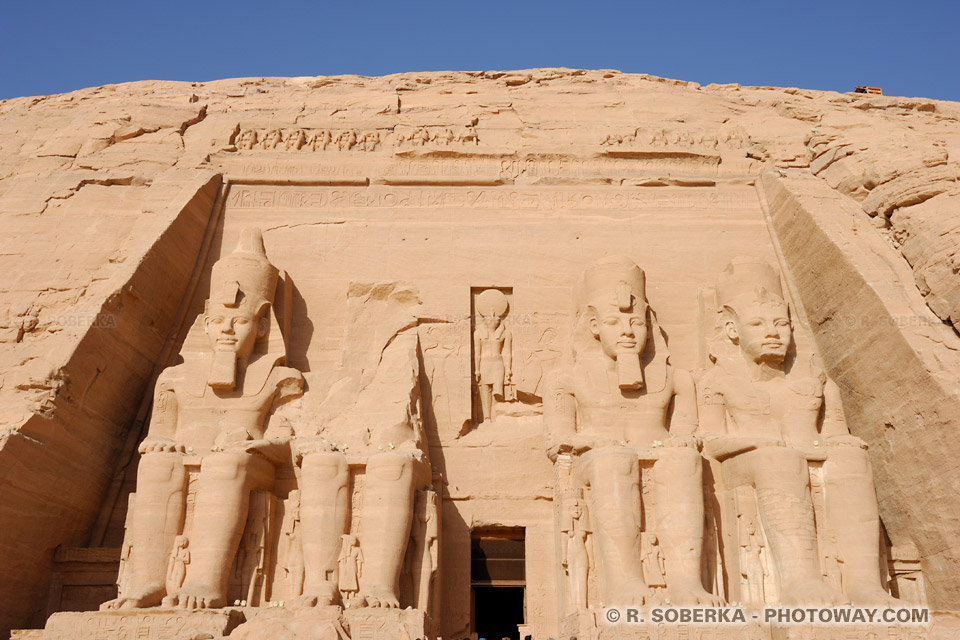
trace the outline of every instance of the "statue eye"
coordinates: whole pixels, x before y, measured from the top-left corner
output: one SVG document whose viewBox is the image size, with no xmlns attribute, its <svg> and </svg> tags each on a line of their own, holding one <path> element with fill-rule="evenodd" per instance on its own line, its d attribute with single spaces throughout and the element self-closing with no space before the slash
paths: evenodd
<svg viewBox="0 0 960 640">
<path fill-rule="evenodd" d="M 241 317 L 239 317 L 234 319 L 234 323 L 238 325 L 243 325 L 249 323 L 248 319 Z"/>
<path fill-rule="evenodd" d="M 785 319 L 779 319 L 776 321 L 776 325 L 780 327 L 789 326 L 789 320 Z"/>
<path fill-rule="evenodd" d="M 223 317 L 216 316 L 218 317 L 214 317 L 208 318 L 208 322 L 216 324 L 222 324 L 223 322 Z"/>
<path fill-rule="evenodd" d="M 645 323 L 643 319 L 638 317 L 633 317 L 635 318 L 631 318 L 630 322 L 632 326 L 643 326 L 646 324 Z"/>
<path fill-rule="evenodd" d="M 609 316 L 604 320 L 604 324 L 612 326 L 619 324 L 619 318 L 615 316 Z"/>
</svg>

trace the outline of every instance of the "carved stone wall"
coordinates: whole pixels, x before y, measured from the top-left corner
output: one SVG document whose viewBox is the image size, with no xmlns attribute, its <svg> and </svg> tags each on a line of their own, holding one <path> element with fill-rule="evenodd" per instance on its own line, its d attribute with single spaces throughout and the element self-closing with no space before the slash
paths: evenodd
<svg viewBox="0 0 960 640">
<path fill-rule="evenodd" d="M 153 378 L 176 361 L 192 323 L 223 283 L 211 281 L 211 266 L 235 247 L 243 228 L 260 227 L 266 252 L 290 286 L 275 302 L 289 367 L 304 373 L 304 397 L 278 413 L 276 425 L 332 438 L 350 473 L 351 532 L 362 529 L 368 454 L 393 452 L 395 425 L 417 425 L 419 505 L 432 490 L 439 503 L 438 588 L 420 589 L 423 548 L 408 546 L 399 580 L 403 606 L 431 599 L 437 618 L 373 620 L 351 613 L 371 637 L 434 632 L 457 638 L 470 634 L 470 532 L 501 528 L 525 530 L 527 624 L 536 638 L 598 628 L 571 616 L 565 594 L 565 500 L 589 499 L 544 456 L 543 416 L 549 378 L 564 365 L 576 315 L 572 291 L 585 267 L 605 255 L 626 254 L 646 273 L 646 298 L 668 340 L 671 366 L 699 373 L 709 365 L 703 290 L 735 255 L 755 258 L 780 268 L 794 309 L 798 348 L 817 356 L 839 386 L 850 431 L 868 444 L 896 587 L 943 608 L 960 608 L 954 462 L 959 338 L 953 332 L 952 235 L 957 104 L 738 85 L 711 86 L 612 72 L 544 69 L 524 72 L 407 74 L 385 78 L 244 79 L 197 84 L 137 83 L 0 103 L 0 215 L 7 224 L 0 266 L 10 276 L 0 288 L 0 415 L 8 424 L 0 452 L 0 562 L 13 577 L 0 583 L 0 629 L 43 626 L 48 601 L 62 607 L 70 568 L 57 559 L 73 549 L 108 549 L 121 562 L 128 498 L 137 489 L 138 445 L 151 413 Z M 266 626 L 296 586 L 295 504 L 303 500 L 302 469 L 294 459 L 276 468 L 275 486 L 252 501 L 271 525 L 241 537 L 230 578 L 230 601 L 248 601 L 243 611 L 197 619 L 200 631 L 227 633 L 241 620 Z M 499 289 L 509 301 L 500 323 L 510 333 L 510 374 L 490 420 L 478 419 L 477 342 L 476 296 Z M 703 586 L 721 598 L 733 598 L 724 557 L 751 568 L 738 588 L 750 590 L 766 552 L 748 507 L 741 506 L 742 524 L 715 525 L 704 540 Z M 655 584 L 659 545 L 644 528 L 642 571 Z M 120 636 L 114 620 L 87 613 L 82 624 Z M 716 523 L 722 504 L 709 500 L 712 479 L 707 471 L 706 521 Z M 140 622 L 157 638 L 184 620 Z M 381 403 L 383 389 L 405 389 L 402 401 Z M 651 485 L 649 464 L 639 471 L 640 490 Z M 748 505 L 754 497 L 739 490 L 726 498 Z M 332 635 L 347 619 L 323 620 Z M 504 353 L 502 334 L 487 338 Z M 644 494 L 647 521 L 655 500 Z M 314 624 L 309 616 L 282 624 Z M 107 586 L 90 579 L 89 593 Z"/>
</svg>

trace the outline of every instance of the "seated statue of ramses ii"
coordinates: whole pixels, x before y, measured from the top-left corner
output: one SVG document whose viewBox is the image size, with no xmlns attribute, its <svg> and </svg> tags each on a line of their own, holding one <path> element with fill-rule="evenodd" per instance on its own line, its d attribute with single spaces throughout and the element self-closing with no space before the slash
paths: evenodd
<svg viewBox="0 0 960 640">
<path fill-rule="evenodd" d="M 704 452 L 721 462 L 723 484 L 728 488 L 754 487 L 762 531 L 767 539 L 779 585 L 780 601 L 786 604 L 818 605 L 846 603 L 873 606 L 894 602 L 882 588 L 879 559 L 879 516 L 871 468 L 864 442 L 850 434 L 843 414 L 839 387 L 816 367 L 793 366 L 788 357 L 793 339 L 791 319 L 777 273 L 770 266 L 752 259 L 736 259 L 724 270 L 717 284 L 718 323 L 721 335 L 710 357 L 715 363 L 698 381 L 699 418 Z M 842 594 L 825 582 L 818 553 L 817 531 L 835 541 L 841 568 Z M 825 522 L 815 522 L 808 467 L 810 461 L 823 462 Z"/>
<path fill-rule="evenodd" d="M 575 323 L 568 362 L 549 377 L 543 403 L 548 456 L 570 455 L 573 459 L 571 477 L 583 492 L 593 536 L 595 563 L 588 571 L 596 573 L 600 593 L 589 596 L 590 603 L 613 605 L 654 603 L 656 599 L 642 569 L 641 529 L 656 534 L 665 560 L 667 599 L 674 604 L 720 604 L 720 598 L 706 591 L 701 583 L 701 554 L 704 536 L 704 511 L 702 493 L 702 461 L 694 434 L 697 422 L 695 387 L 689 372 L 670 366 L 665 339 L 646 300 L 644 272 L 628 258 L 606 258 L 587 268 L 577 287 Z M 641 507 L 641 462 L 652 463 L 654 522 L 644 522 Z M 588 604 L 581 588 L 571 590 L 582 600 L 569 606 L 580 611 Z"/>
<path fill-rule="evenodd" d="M 272 438 L 268 428 L 270 413 L 279 405 L 302 394 L 302 376 L 299 371 L 283 366 L 287 351 L 272 307 L 280 273 L 266 257 L 260 230 L 246 228 L 235 251 L 216 262 L 211 271 L 211 292 L 204 311 L 190 331 L 181 350 L 184 363 L 165 369 L 157 380 L 148 437 L 141 443 L 136 495 L 127 534 L 130 550 L 117 598 L 102 605 L 103 609 L 167 606 L 190 609 L 226 606 L 229 575 L 243 532 L 252 491 L 273 489 L 276 466 L 289 458 L 289 434 Z M 184 531 L 189 467 L 199 468 L 195 502 L 188 530 Z M 172 553 L 176 556 L 176 571 L 168 571 Z"/>
</svg>

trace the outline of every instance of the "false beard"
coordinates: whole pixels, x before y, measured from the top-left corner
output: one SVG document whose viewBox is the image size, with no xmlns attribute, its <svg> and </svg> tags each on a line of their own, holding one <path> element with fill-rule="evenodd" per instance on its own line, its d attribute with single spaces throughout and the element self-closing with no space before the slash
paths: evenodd
<svg viewBox="0 0 960 640">
<path fill-rule="evenodd" d="M 208 378 L 208 386 L 216 390 L 226 391 L 230 391 L 234 390 L 236 386 L 237 368 L 237 356 L 234 352 L 228 351 L 214 351 L 210 372 Z"/>
<path fill-rule="evenodd" d="M 644 383 L 640 357 L 639 354 L 628 352 L 618 352 L 616 360 L 617 364 L 618 385 L 621 390 L 637 390 L 642 388 Z"/>
</svg>

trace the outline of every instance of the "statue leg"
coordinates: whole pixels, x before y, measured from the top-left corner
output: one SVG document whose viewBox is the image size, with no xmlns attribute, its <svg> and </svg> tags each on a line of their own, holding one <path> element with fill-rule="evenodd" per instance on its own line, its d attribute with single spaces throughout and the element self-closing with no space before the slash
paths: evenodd
<svg viewBox="0 0 960 640">
<path fill-rule="evenodd" d="M 701 458 L 696 449 L 689 447 L 667 447 L 660 450 L 660 455 L 653 468 L 656 508 L 656 531 L 669 572 L 666 578 L 668 594 L 673 605 L 691 605 L 700 604 L 718 606 L 722 604 L 722 599 L 707 592 L 702 585 L 701 562 L 704 533 L 704 514 Z"/>
<path fill-rule="evenodd" d="M 478 386 L 478 390 L 481 402 L 481 409 L 482 413 L 481 418 L 481 422 L 493 419 L 492 413 L 493 405 L 493 394 L 492 385 L 481 383 Z"/>
<path fill-rule="evenodd" d="M 304 573 L 303 594 L 298 603 L 307 606 L 323 606 L 336 604 L 338 598 L 337 581 L 337 559 L 340 551 L 341 537 L 347 531 L 349 523 L 349 474 L 346 459 L 340 452 L 319 451 L 305 454 L 301 466 L 301 497 L 300 516 L 302 528 L 303 569 Z"/>
<path fill-rule="evenodd" d="M 275 473 L 273 465 L 260 455 L 246 453 L 221 452 L 206 455 L 202 460 L 192 524 L 189 536 L 190 559 L 182 589 L 164 599 L 164 605 L 190 609 L 222 607 L 226 605 L 230 570 L 236 556 L 247 517 L 251 490 L 272 490 Z"/>
<path fill-rule="evenodd" d="M 597 551 L 598 573 L 601 583 L 601 601 L 609 605 L 643 604 L 651 594 L 643 579 L 640 556 L 640 500 L 639 467 L 636 452 L 625 447 L 593 450 L 579 461 L 581 465 L 577 472 L 583 483 L 589 487 L 588 507 Z"/>
<path fill-rule="evenodd" d="M 755 485 L 760 517 L 781 581 L 780 587 L 781 601 L 786 604 L 807 605 L 828 605 L 845 603 L 843 596 L 829 587 L 823 579 L 817 552 L 817 544 L 807 462 L 799 452 L 785 447 L 765 447 L 736 457 L 724 463 L 724 478 L 740 474 L 741 484 L 751 483 Z"/>
<path fill-rule="evenodd" d="M 398 587 L 400 573 L 412 523 L 415 482 L 414 473 L 414 460 L 410 455 L 398 452 L 385 452 L 370 456 L 366 469 L 362 521 L 359 538 L 363 561 L 360 577 L 359 603 L 374 607 L 399 608 Z"/>
<path fill-rule="evenodd" d="M 125 570 L 125 586 L 118 598 L 101 605 L 101 609 L 134 608 L 158 606 L 166 593 L 166 573 L 175 538 L 179 533 L 183 522 L 186 484 L 187 478 L 181 454 L 153 452 L 144 455 L 139 462 L 136 499 L 132 516 L 130 560 Z"/>
<path fill-rule="evenodd" d="M 829 447 L 827 460 L 824 466 L 826 525 L 835 534 L 842 563 L 842 584 L 847 596 L 857 605 L 891 605 L 897 602 L 882 587 L 880 572 L 879 553 L 880 536 L 878 507 L 871 469 L 867 453 L 863 448 L 845 447 Z"/>
</svg>

